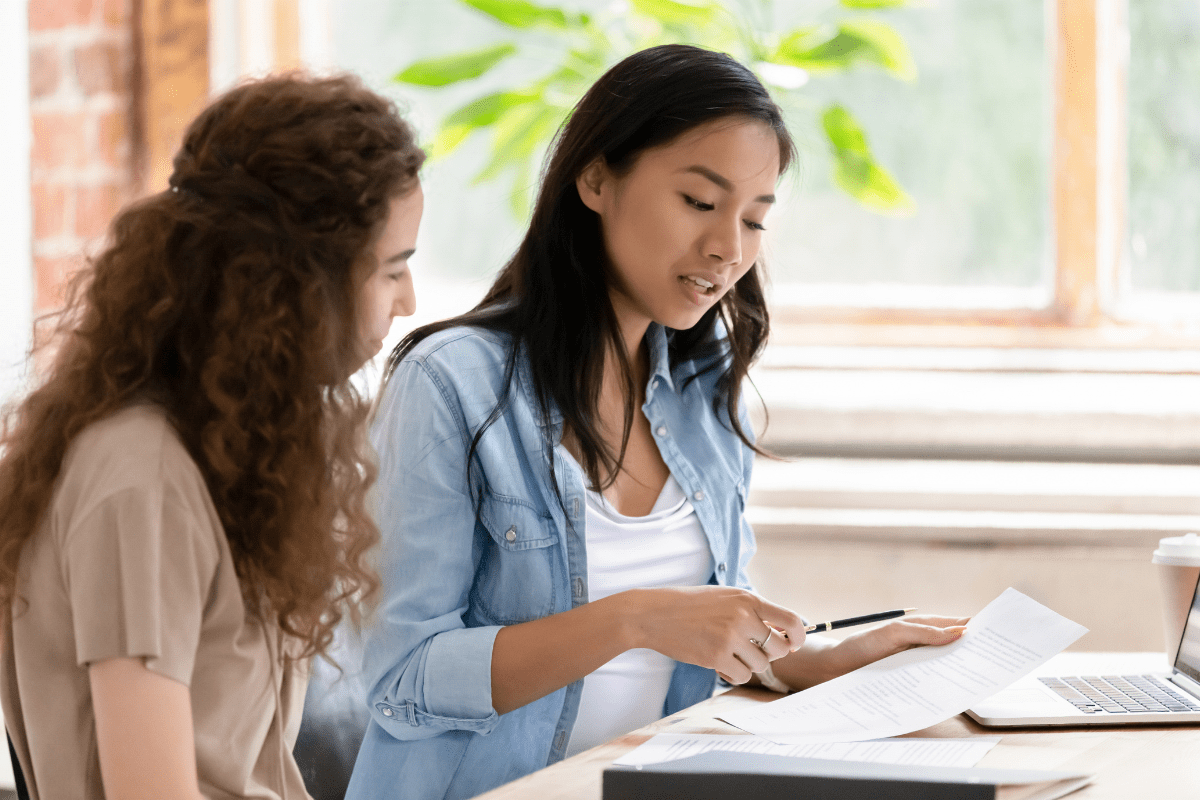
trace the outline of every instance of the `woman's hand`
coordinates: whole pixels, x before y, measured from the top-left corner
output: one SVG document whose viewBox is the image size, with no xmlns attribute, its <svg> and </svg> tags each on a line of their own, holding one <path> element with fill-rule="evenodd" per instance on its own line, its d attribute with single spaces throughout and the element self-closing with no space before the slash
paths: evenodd
<svg viewBox="0 0 1200 800">
<path fill-rule="evenodd" d="M 936 646 L 950 644 L 961 637 L 969 618 L 917 615 L 895 620 L 878 627 L 859 631 L 839 641 L 816 636 L 810 637 L 804 647 L 787 658 L 773 665 L 773 674 L 795 689 L 800 690 L 829 680 L 896 653 L 919 646 Z"/>
<path fill-rule="evenodd" d="M 501 628 L 493 643 L 491 670 L 492 704 L 497 713 L 504 714 L 547 695 L 587 675 L 621 653 L 634 648 L 651 648 L 673 659 L 718 670 L 732 683 L 746 683 L 754 671 L 762 671 L 770 661 L 783 657 L 804 643 L 804 620 L 792 612 L 743 589 L 716 586 L 653 589 L 637 589 L 611 595 L 558 614 Z"/>
<path fill-rule="evenodd" d="M 739 684 L 747 682 L 753 672 L 761 672 L 770 663 L 800 648 L 804 642 L 804 622 L 800 616 L 749 591 L 732 587 L 702 586 L 632 590 L 619 596 L 624 602 L 631 647 L 652 649 L 675 660 L 715 669 L 729 682 Z"/>
</svg>

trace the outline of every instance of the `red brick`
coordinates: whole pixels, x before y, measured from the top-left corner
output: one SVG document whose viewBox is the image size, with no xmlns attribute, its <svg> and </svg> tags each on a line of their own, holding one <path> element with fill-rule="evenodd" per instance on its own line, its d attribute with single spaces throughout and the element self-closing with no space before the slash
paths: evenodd
<svg viewBox="0 0 1200 800">
<path fill-rule="evenodd" d="M 29 26 L 31 30 L 47 30 L 73 26 L 81 26 L 90 24 L 94 17 L 93 13 L 97 0 L 29 0 L 28 11 Z"/>
<path fill-rule="evenodd" d="M 86 163 L 86 131 L 89 115 L 83 112 L 35 112 L 31 114 L 32 130 L 32 166 L 34 171 L 64 167 L 80 167 Z"/>
<path fill-rule="evenodd" d="M 60 307 L 64 303 L 67 281 L 84 266 L 83 256 L 46 257 L 37 255 L 34 259 L 35 283 L 35 311 L 44 312 Z"/>
<path fill-rule="evenodd" d="M 112 219 L 120 208 L 122 200 L 122 192 L 120 187 L 112 184 L 102 184 L 93 186 L 79 186 L 76 191 L 75 216 L 75 234 L 82 238 L 89 239 L 99 237 L 103 235 Z"/>
<path fill-rule="evenodd" d="M 59 85 L 60 77 L 60 53 L 58 48 L 55 44 L 32 48 L 30 54 L 30 99 L 35 99 L 53 94 Z"/>
<path fill-rule="evenodd" d="M 124 169 L 128 167 L 128 159 L 131 151 L 130 128 L 127 111 L 122 110 L 104 113 L 98 117 L 97 157 L 104 165 Z"/>
<path fill-rule="evenodd" d="M 36 240 L 66 234 L 66 189 L 61 185 L 34 183 L 32 187 L 32 200 L 33 234 Z"/>
<path fill-rule="evenodd" d="M 75 72 L 78 84 L 87 96 L 106 92 L 127 92 L 128 82 L 125 66 L 124 48 L 116 42 L 97 42 L 77 48 L 74 53 Z"/>
</svg>

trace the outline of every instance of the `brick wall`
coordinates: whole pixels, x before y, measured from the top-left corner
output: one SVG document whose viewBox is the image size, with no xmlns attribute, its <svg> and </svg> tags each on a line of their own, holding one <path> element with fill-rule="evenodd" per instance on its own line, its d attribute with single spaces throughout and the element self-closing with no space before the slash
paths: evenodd
<svg viewBox="0 0 1200 800">
<path fill-rule="evenodd" d="M 40 313 L 60 305 L 65 277 L 83 265 L 84 255 L 95 252 L 115 211 L 140 192 L 135 137 L 133 0 L 29 0 L 30 108 L 33 137 L 31 165 L 35 310 Z"/>
</svg>

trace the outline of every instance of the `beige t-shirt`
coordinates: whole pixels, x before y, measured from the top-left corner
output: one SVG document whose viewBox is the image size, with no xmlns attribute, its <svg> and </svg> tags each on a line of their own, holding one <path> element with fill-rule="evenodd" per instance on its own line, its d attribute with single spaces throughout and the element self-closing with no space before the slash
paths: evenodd
<svg viewBox="0 0 1200 800">
<path fill-rule="evenodd" d="M 190 686 L 199 787 L 207 798 L 308 798 L 291 752 L 299 727 L 307 677 L 301 664 L 285 667 L 278 655 L 282 643 L 278 628 L 247 614 L 225 534 L 200 472 L 160 408 L 136 404 L 84 429 L 69 449 L 43 526 L 24 548 L 19 568 L 18 597 L 0 661 L 0 694 L 7 726 L 33 798 L 103 798 L 87 665 L 112 657 L 142 657 L 150 670 Z"/>
</svg>

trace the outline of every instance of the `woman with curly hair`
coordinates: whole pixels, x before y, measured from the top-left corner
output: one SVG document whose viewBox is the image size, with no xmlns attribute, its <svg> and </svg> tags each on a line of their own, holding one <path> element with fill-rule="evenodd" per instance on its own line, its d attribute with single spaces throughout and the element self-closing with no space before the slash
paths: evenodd
<svg viewBox="0 0 1200 800">
<path fill-rule="evenodd" d="M 319 79 L 290 76 L 243 84 L 213 102 L 189 127 L 167 190 L 126 208 L 113 221 L 109 241 L 58 317 L 52 362 L 38 387 L 5 413 L 0 448 L 0 598 L 5 614 L 0 690 L 12 743 L 31 797 L 307 798 L 292 752 L 303 702 L 307 658 L 327 651 L 338 621 L 374 598 L 380 584 L 365 558 L 379 534 L 363 503 L 375 475 L 363 429 L 369 407 L 348 378 L 381 348 L 393 316 L 412 313 L 414 300 L 407 268 L 424 202 L 417 174 L 424 156 L 392 105 L 350 77 Z"/>
</svg>

